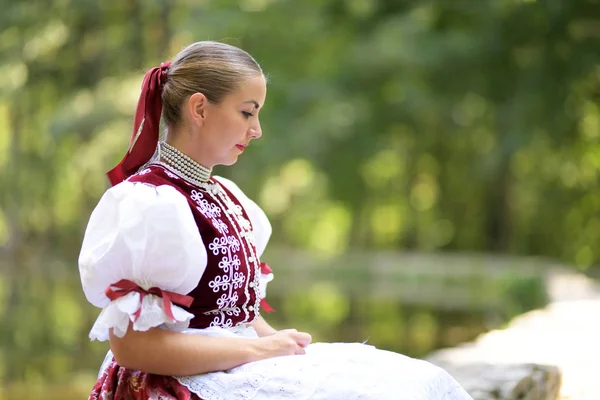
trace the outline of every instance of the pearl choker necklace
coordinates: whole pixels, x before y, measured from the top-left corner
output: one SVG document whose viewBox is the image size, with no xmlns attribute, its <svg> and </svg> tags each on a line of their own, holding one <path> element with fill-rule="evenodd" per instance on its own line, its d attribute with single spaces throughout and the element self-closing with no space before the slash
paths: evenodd
<svg viewBox="0 0 600 400">
<path fill-rule="evenodd" d="M 162 160 L 184 178 L 194 183 L 201 182 L 207 182 L 211 175 L 212 169 L 203 166 L 192 159 L 174 147 L 165 142 L 159 142 L 159 164 L 161 159 Z"/>
</svg>

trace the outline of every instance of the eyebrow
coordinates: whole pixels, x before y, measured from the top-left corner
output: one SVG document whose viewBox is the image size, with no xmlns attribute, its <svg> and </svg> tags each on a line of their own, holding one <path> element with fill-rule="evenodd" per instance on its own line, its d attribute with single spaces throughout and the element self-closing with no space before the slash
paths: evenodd
<svg viewBox="0 0 600 400">
<path fill-rule="evenodd" d="M 260 108 L 260 106 L 258 102 L 254 100 L 247 100 L 249 101 L 245 101 L 244 104 L 249 103 L 253 103 L 256 109 Z"/>
</svg>

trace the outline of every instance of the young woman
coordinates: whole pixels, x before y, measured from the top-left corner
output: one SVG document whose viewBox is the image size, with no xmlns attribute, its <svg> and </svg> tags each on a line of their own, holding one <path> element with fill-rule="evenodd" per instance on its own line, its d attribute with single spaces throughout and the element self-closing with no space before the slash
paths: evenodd
<svg viewBox="0 0 600 400">
<path fill-rule="evenodd" d="M 90 399 L 198 399 L 209 400 L 242 399 L 410 399 L 463 400 L 471 397 L 443 370 L 428 363 L 359 343 L 311 344 L 311 335 L 293 330 L 276 331 L 259 314 L 270 306 L 264 300 L 266 286 L 273 276 L 269 267 L 259 261 L 272 231 L 265 213 L 231 181 L 211 175 L 213 165 L 233 165 L 249 144 L 262 136 L 259 115 L 266 99 L 266 81 L 259 64 L 244 50 L 217 42 L 197 42 L 182 50 L 173 61 L 147 71 L 136 113 L 130 148 L 121 163 L 108 173 L 112 186 L 103 196 L 91 216 L 78 261 L 83 289 L 89 302 L 103 309 L 89 334 L 92 339 L 109 340 L 111 346 Z M 158 141 L 161 114 L 168 131 L 166 141 Z"/>
</svg>

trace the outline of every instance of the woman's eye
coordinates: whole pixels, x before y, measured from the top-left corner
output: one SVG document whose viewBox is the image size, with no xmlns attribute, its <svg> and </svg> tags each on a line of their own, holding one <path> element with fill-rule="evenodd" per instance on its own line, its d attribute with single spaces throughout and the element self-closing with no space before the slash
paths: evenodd
<svg viewBox="0 0 600 400">
<path fill-rule="evenodd" d="M 246 111 L 242 112 L 245 117 L 248 118 L 253 116 L 253 114 L 248 112 L 244 112 Z"/>
</svg>

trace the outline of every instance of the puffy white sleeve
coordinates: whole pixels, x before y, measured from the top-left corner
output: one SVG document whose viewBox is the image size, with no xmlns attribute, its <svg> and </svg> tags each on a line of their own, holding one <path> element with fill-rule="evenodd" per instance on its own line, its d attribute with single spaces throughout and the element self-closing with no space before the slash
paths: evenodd
<svg viewBox="0 0 600 400">
<path fill-rule="evenodd" d="M 267 216 L 264 212 L 254 201 L 247 197 L 239 187 L 232 181 L 219 176 L 215 179 L 231 192 L 239 201 L 250 219 L 252 225 L 258 257 L 262 256 L 272 233 L 272 228 Z M 260 294 L 262 298 L 266 298 L 266 289 L 267 285 L 274 277 L 270 270 L 263 268 L 260 280 Z"/>
<path fill-rule="evenodd" d="M 186 199 L 176 189 L 167 185 L 154 187 L 146 184 L 125 181 L 107 190 L 92 213 L 85 234 L 79 258 L 80 277 L 85 295 L 90 303 L 103 309 L 90 332 L 90 339 L 107 340 L 111 327 L 117 336 L 122 337 L 126 332 L 131 320 L 134 330 L 143 331 L 162 325 L 175 330 L 186 329 L 194 315 L 174 304 L 170 304 L 173 320 L 165 310 L 162 297 L 152 294 L 141 295 L 139 291 L 132 291 L 112 301 L 104 292 L 123 279 L 132 281 L 145 291 L 154 287 L 181 295 L 186 295 L 196 287 L 206 267 L 207 261 L 206 250 Z"/>
</svg>

